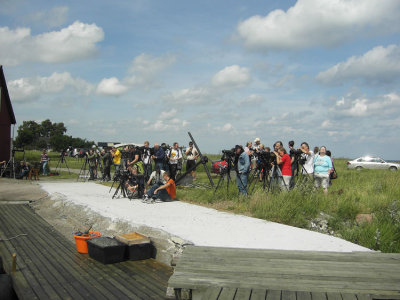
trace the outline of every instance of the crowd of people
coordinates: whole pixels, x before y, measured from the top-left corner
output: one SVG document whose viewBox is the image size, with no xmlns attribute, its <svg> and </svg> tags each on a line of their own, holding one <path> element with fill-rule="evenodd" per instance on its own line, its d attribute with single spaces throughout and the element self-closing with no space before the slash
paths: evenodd
<svg viewBox="0 0 400 300">
<path fill-rule="evenodd" d="M 128 179 L 125 184 L 128 191 L 143 198 L 146 202 L 153 202 L 157 199 L 164 201 L 176 198 L 176 188 L 175 181 L 179 172 L 183 166 L 183 152 L 186 156 L 186 170 L 191 170 L 191 175 L 196 181 L 196 161 L 199 156 L 198 150 L 194 147 L 193 142 L 189 142 L 189 145 L 184 152 L 176 141 L 171 148 L 165 144 L 154 143 L 152 149 L 149 142 L 145 141 L 143 146 L 128 145 L 121 150 L 115 147 L 105 148 L 100 151 L 94 148 L 90 149 L 86 157 L 88 163 L 90 176 L 89 180 L 101 179 L 103 181 L 111 181 L 111 166 L 115 166 L 115 172 L 114 181 L 122 172 L 128 172 Z M 97 173 L 100 168 L 102 175 L 100 179 Z"/>
<path fill-rule="evenodd" d="M 235 146 L 235 153 L 237 157 L 237 185 L 240 194 L 247 195 L 247 184 L 251 168 L 253 166 L 252 161 L 255 161 L 255 167 L 258 171 L 259 180 L 262 181 L 263 171 L 267 168 L 270 182 L 274 181 L 280 185 L 282 190 L 289 191 L 294 185 L 294 177 L 300 174 L 314 180 L 314 184 L 317 189 L 321 187 L 326 195 L 328 192 L 328 188 L 332 179 L 336 173 L 330 151 L 327 150 L 325 146 L 316 147 L 311 151 L 308 143 L 304 141 L 297 150 L 294 146 L 294 141 L 288 141 L 288 152 L 281 141 L 274 143 L 272 150 L 262 144 L 259 138 L 256 138 L 254 142 L 247 142 L 245 147 L 238 145 Z M 266 163 L 262 161 L 265 157 L 269 158 Z"/>
</svg>

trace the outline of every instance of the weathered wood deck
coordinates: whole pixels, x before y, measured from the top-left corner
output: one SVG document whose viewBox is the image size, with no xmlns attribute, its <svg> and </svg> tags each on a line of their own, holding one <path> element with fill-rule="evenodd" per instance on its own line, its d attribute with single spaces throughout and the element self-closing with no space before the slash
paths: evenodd
<svg viewBox="0 0 400 300">
<path fill-rule="evenodd" d="M 390 254 L 367 252 L 340 253 L 328 252 L 292 251 L 199 247 L 198 247 L 191 246 L 186 248 L 182 256 L 179 260 L 173 275 L 169 281 L 169 288 L 174 288 L 177 298 L 212 299 L 304 299 L 400 299 L 400 254 Z"/>
<path fill-rule="evenodd" d="M 0 240 L 0 251 L 6 272 L 12 275 L 14 288 L 20 300 L 27 299 L 159 299 L 165 299 L 167 284 L 168 280 L 172 273 L 173 269 L 154 260 L 136 261 L 130 261 L 109 265 L 104 265 L 77 252 L 74 244 L 69 241 L 43 219 L 33 212 L 28 205 L 17 205 L 0 205 Z M 11 257 L 13 252 L 17 254 L 16 272 L 11 271 Z M 20 234 L 27 234 L 7 241 L 3 240 Z"/>
</svg>

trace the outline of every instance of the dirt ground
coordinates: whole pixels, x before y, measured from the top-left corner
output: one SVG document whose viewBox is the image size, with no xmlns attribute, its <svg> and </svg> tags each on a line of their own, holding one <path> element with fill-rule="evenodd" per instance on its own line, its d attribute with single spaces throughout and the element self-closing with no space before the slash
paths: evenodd
<svg viewBox="0 0 400 300">
<path fill-rule="evenodd" d="M 138 227 L 134 227 L 126 222 L 118 221 L 114 221 L 91 211 L 84 207 L 64 201 L 62 194 L 58 195 L 48 196 L 46 192 L 42 190 L 38 182 L 34 181 L 0 178 L 0 204 L 29 204 L 35 212 L 48 222 L 69 240 L 75 243 L 73 233 L 79 230 L 84 230 L 91 226 L 97 231 L 101 232 L 103 236 L 114 236 L 120 234 L 131 232 L 137 232 L 149 236 L 156 249 L 156 259 L 170 266 L 175 258 L 181 254 L 182 250 L 182 246 L 185 242 L 162 231 L 147 227 L 142 226 Z"/>
</svg>

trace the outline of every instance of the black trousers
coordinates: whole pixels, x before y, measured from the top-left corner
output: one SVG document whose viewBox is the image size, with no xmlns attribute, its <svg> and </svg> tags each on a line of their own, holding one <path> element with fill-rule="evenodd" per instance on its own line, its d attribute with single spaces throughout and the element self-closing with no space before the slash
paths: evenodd
<svg viewBox="0 0 400 300">
<path fill-rule="evenodd" d="M 107 180 L 111 180 L 111 176 L 110 171 L 111 166 L 104 166 L 103 173 L 103 177 L 102 179 L 104 180 L 109 179 Z"/>
<path fill-rule="evenodd" d="M 169 164 L 169 170 L 171 178 L 172 179 L 175 181 L 176 179 L 177 168 L 177 164 Z"/>
</svg>

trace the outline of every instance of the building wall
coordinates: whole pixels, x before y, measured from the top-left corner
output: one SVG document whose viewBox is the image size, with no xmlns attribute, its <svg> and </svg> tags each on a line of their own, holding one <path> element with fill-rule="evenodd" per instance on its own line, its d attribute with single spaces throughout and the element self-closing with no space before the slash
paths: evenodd
<svg viewBox="0 0 400 300">
<path fill-rule="evenodd" d="M 1 95 L 0 118 L 0 161 L 4 160 L 8 161 L 10 157 L 10 153 L 11 133 L 11 123 L 10 118 L 5 99 L 4 90 L 0 88 Z"/>
</svg>

